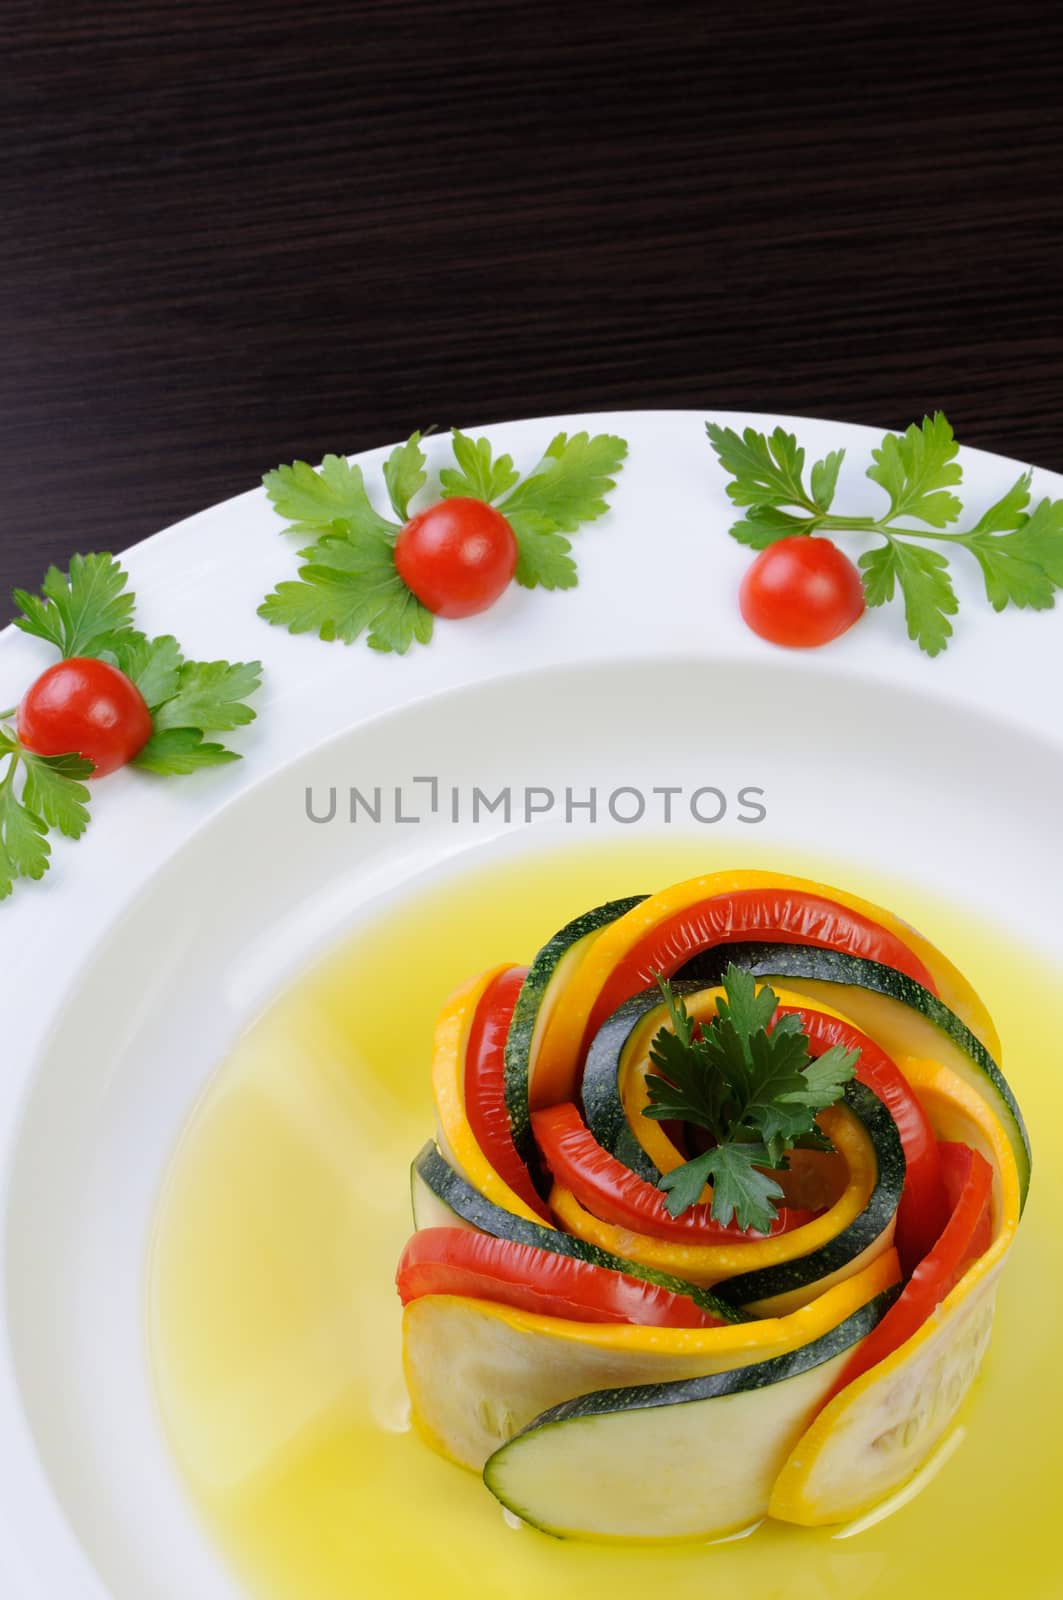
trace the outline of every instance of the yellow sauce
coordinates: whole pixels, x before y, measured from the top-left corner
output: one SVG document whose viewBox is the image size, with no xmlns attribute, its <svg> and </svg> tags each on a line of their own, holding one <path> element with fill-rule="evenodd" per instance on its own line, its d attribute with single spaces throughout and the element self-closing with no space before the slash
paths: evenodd
<svg viewBox="0 0 1063 1600">
<path fill-rule="evenodd" d="M 441 1461 L 410 1431 L 400 1364 L 400 1311 L 393 1287 L 394 1265 L 410 1229 L 407 1165 L 433 1129 L 428 1049 L 435 1012 L 449 992 L 478 969 L 506 960 L 529 961 L 540 944 L 572 915 L 602 901 L 736 863 L 737 855 L 681 841 L 607 846 L 495 864 L 405 900 L 348 939 L 276 999 L 223 1063 L 176 1151 L 160 1205 L 149 1283 L 150 1340 L 161 1410 L 186 1486 L 223 1557 L 260 1600 L 375 1600 L 393 1596 L 574 1600 L 667 1593 L 671 1600 L 737 1593 L 816 1600 L 1046 1597 L 1057 1592 L 1056 1500 L 1063 1475 L 1063 1254 L 1056 1174 L 1063 1163 L 1063 1072 L 1056 1043 L 1060 974 L 969 916 L 861 869 L 772 852 L 739 860 L 832 881 L 904 915 L 945 951 L 982 993 L 1004 1039 L 1004 1067 L 1027 1116 L 1036 1155 L 1033 1192 L 1001 1290 L 994 1341 L 948 1459 L 891 1515 L 841 1537 L 766 1522 L 751 1538 L 714 1545 L 621 1548 L 555 1541 L 510 1522 L 476 1476 Z"/>
</svg>

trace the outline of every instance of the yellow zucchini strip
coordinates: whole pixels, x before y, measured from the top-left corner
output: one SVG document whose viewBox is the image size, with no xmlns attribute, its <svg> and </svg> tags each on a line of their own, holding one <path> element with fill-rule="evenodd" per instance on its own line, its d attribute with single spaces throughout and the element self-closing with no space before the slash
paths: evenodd
<svg viewBox="0 0 1063 1600">
<path fill-rule="evenodd" d="M 994 1237 L 1010 1226 L 1014 1231 L 1021 1211 L 1021 1192 L 1012 1146 L 991 1108 L 974 1087 L 949 1068 L 934 1060 L 901 1055 L 896 1062 L 922 1104 L 938 1139 L 965 1143 L 978 1150 L 990 1163 L 994 1170 L 993 1221 Z"/>
<path fill-rule="evenodd" d="M 438 1143 L 447 1159 L 486 1199 L 516 1215 L 544 1226 L 552 1226 L 507 1184 L 491 1165 L 476 1139 L 466 1113 L 464 1077 L 466 1048 L 478 1005 L 490 984 L 513 964 L 504 963 L 486 971 L 461 987 L 448 999 L 438 1019 L 433 1040 L 432 1083 L 438 1122 Z"/>
<path fill-rule="evenodd" d="M 933 976 L 942 1000 L 976 1033 L 996 1060 L 1000 1055 L 1000 1041 L 986 1008 L 969 983 L 935 946 L 892 913 L 830 885 L 781 874 L 744 870 L 706 875 L 683 882 L 650 897 L 601 931 L 589 946 L 552 1011 L 532 1061 L 531 1088 L 534 1109 L 572 1099 L 580 1068 L 579 1053 L 586 1025 L 596 1001 L 612 971 L 646 933 L 675 914 L 716 895 L 762 889 L 808 893 L 822 896 L 871 919 L 900 939 L 916 954 Z"/>
<path fill-rule="evenodd" d="M 555 1184 L 550 1196 L 549 1205 L 567 1232 L 612 1253 L 673 1274 L 706 1288 L 738 1273 L 752 1272 L 803 1257 L 832 1240 L 865 1210 L 878 1176 L 878 1163 L 872 1142 L 860 1121 L 843 1105 L 828 1108 L 820 1115 L 819 1124 L 846 1162 L 849 1178 L 841 1198 L 823 1214 L 807 1224 L 771 1238 L 739 1240 L 733 1243 L 695 1244 L 660 1239 L 603 1222 L 582 1207 L 568 1188 Z M 881 1249 L 888 1248 L 890 1240 L 883 1234 Z"/>
<path fill-rule="evenodd" d="M 935 1061 L 907 1058 L 901 1063 L 940 1137 L 960 1140 L 980 1149 L 995 1167 L 996 1193 L 993 1242 L 925 1323 L 905 1344 L 834 1397 L 798 1442 L 776 1480 L 769 1512 L 776 1518 L 809 1526 L 841 1522 L 857 1517 L 905 1483 L 920 1468 L 945 1435 L 978 1370 L 989 1341 L 998 1279 L 1018 1226 L 1020 1186 L 1012 1148 L 988 1106 L 963 1079 Z"/>
<path fill-rule="evenodd" d="M 460 1464 L 478 1470 L 495 1449 L 551 1406 L 600 1389 L 709 1375 L 779 1356 L 807 1345 L 829 1331 L 901 1278 L 896 1253 L 891 1249 L 861 1272 L 788 1316 L 708 1329 L 676 1329 L 573 1321 L 516 1310 L 494 1302 L 458 1296 L 430 1296 L 411 1302 L 404 1311 L 404 1365 L 417 1428 L 434 1448 Z"/>
<path fill-rule="evenodd" d="M 646 1014 L 632 1031 L 623 1047 L 619 1086 L 621 1100 L 628 1123 L 638 1143 L 661 1173 L 672 1171 L 687 1159 L 678 1150 L 659 1122 L 641 1115 L 650 1100 L 644 1081 L 648 1073 L 655 1070 L 648 1057 L 653 1038 L 667 1019 L 667 1007 L 663 1002 Z M 710 1021 L 716 1014 L 716 1002 L 725 992 L 718 985 L 684 997 L 688 1013 L 698 1022 Z M 712 1203 L 712 1185 L 706 1185 L 701 1196 L 704 1203 Z"/>
</svg>

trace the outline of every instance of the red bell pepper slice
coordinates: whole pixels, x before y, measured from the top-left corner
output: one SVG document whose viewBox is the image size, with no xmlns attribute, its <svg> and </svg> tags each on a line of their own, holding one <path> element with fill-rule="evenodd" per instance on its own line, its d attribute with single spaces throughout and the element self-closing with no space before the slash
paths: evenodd
<svg viewBox="0 0 1063 1600">
<path fill-rule="evenodd" d="M 396 1285 L 403 1304 L 427 1295 L 457 1295 L 489 1300 L 528 1312 L 582 1322 L 631 1324 L 680 1328 L 711 1328 L 725 1324 L 701 1310 L 692 1299 L 580 1259 L 467 1229 L 442 1227 L 420 1231 L 409 1240 L 398 1265 Z"/>
<path fill-rule="evenodd" d="M 467 1042 L 464 1067 L 465 1110 L 471 1130 L 485 1157 L 508 1186 L 546 1220 L 550 1219 L 549 1210 L 535 1189 L 530 1176 L 515 1146 L 505 1102 L 503 1077 L 506 1039 L 515 1006 L 528 968 L 515 966 L 493 978 L 478 1003 Z"/>
<path fill-rule="evenodd" d="M 585 1049 L 601 1025 L 625 1000 L 649 985 L 658 973 L 668 977 L 693 956 L 715 946 L 736 942 L 783 942 L 837 950 L 893 967 L 936 994 L 936 985 L 927 967 L 901 939 L 869 918 L 825 897 L 801 891 L 767 887 L 717 895 L 682 909 L 649 930 L 618 963 L 601 990 L 590 1017 L 583 1042 Z"/>
<path fill-rule="evenodd" d="M 700 1202 L 676 1219 L 669 1214 L 661 1190 L 637 1175 L 597 1142 L 574 1103 L 566 1103 L 532 1113 L 532 1125 L 536 1141 L 555 1179 L 569 1189 L 583 1206 L 602 1221 L 661 1239 L 687 1243 L 720 1244 L 745 1242 L 787 1232 L 812 1220 L 816 1211 L 782 1208 L 768 1234 L 755 1233 L 711 1219 L 711 1206 Z"/>
<path fill-rule="evenodd" d="M 814 1056 L 820 1055 L 833 1045 L 861 1051 L 855 1077 L 873 1090 L 889 1109 L 899 1132 L 906 1162 L 906 1176 L 897 1215 L 895 1242 L 904 1272 L 911 1273 L 937 1240 L 948 1219 L 950 1209 L 938 1145 L 928 1117 L 900 1069 L 876 1043 L 847 1021 L 803 1008 L 782 1006 L 779 1013 L 793 1012 L 800 1017 Z"/>
<path fill-rule="evenodd" d="M 980 1153 L 961 1143 L 941 1142 L 939 1149 L 951 1214 L 939 1238 L 917 1267 L 895 1303 L 855 1352 L 832 1390 L 832 1396 L 886 1358 L 913 1336 L 959 1281 L 969 1266 L 989 1247 L 992 1235 L 992 1168 Z"/>
</svg>

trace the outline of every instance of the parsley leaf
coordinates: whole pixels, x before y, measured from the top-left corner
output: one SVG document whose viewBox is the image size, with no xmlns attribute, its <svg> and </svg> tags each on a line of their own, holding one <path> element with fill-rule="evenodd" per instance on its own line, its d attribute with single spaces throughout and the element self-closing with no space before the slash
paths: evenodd
<svg viewBox="0 0 1063 1600">
<path fill-rule="evenodd" d="M 662 1177 L 660 1186 L 667 1194 L 666 1207 L 676 1217 L 699 1201 L 705 1182 L 713 1183 L 712 1217 L 725 1226 L 735 1219 L 741 1227 L 767 1232 L 777 1215 L 777 1204 L 785 1197 L 781 1186 L 761 1168 L 770 1164 L 768 1149 L 761 1143 L 734 1143 L 718 1145 Z"/>
<path fill-rule="evenodd" d="M 781 540 L 811 531 L 812 519 L 799 517 L 791 513 L 769 506 L 751 508 L 744 517 L 732 525 L 730 532 L 737 541 L 756 550 L 761 550 Z"/>
<path fill-rule="evenodd" d="M 805 453 L 792 434 L 778 426 L 769 437 L 747 426 L 741 435 L 732 429 L 708 422 L 706 431 L 720 463 L 733 479 L 727 486 L 728 497 L 738 506 L 774 507 L 799 506 L 814 510 L 815 506 L 802 481 Z"/>
<path fill-rule="evenodd" d="M 136 767 L 163 776 L 190 774 L 202 768 L 226 764 L 240 759 L 238 754 L 215 742 L 207 742 L 201 729 L 194 727 L 175 727 L 155 731 L 130 764 Z"/>
<path fill-rule="evenodd" d="M 105 655 L 134 681 L 152 714 L 153 736 L 132 763 L 142 769 L 169 775 L 180 775 L 240 758 L 220 745 L 204 743 L 205 732 L 222 732 L 245 726 L 255 719 L 255 711 L 243 702 L 261 686 L 261 662 L 186 662 L 175 638 L 169 635 L 151 639 L 133 629 L 111 639 Z M 183 736 L 179 739 L 161 737 L 176 732 Z"/>
<path fill-rule="evenodd" d="M 857 1059 L 856 1054 L 836 1045 L 828 1048 L 822 1055 L 803 1066 L 804 1083 L 800 1089 L 790 1091 L 788 1098 L 818 1110 L 825 1105 L 834 1103 L 843 1095 L 845 1086 L 853 1077 Z"/>
<path fill-rule="evenodd" d="M 909 637 L 932 658 L 945 649 L 953 630 L 947 618 L 958 611 L 958 602 L 949 576 L 947 559 L 937 551 L 891 537 L 888 543 L 861 556 L 858 564 L 863 575 L 867 604 L 874 607 L 891 600 L 898 585 L 902 594 Z"/>
<path fill-rule="evenodd" d="M 176 692 L 183 658 L 177 641 L 172 635 L 151 639 L 134 629 L 112 639 L 110 647 L 104 654 L 133 681 L 151 711 Z"/>
<path fill-rule="evenodd" d="M 710 1182 L 712 1151 L 707 1151 L 660 1176 L 659 1187 L 667 1194 L 666 1207 L 671 1215 L 679 1216 L 701 1201 L 705 1185 Z"/>
<path fill-rule="evenodd" d="M 914 517 L 936 528 L 942 528 L 958 519 L 962 510 L 961 501 L 947 490 L 962 481 L 962 470 L 956 458 L 959 448 L 948 420 L 941 411 L 931 418 L 925 417 L 921 425 L 911 424 L 902 435 L 887 433 L 878 449 L 872 451 L 873 465 L 867 469 L 867 476 L 885 489 L 890 498 L 890 520 L 906 515 Z"/>
<path fill-rule="evenodd" d="M 457 467 L 443 469 L 440 474 L 442 498 L 467 497 L 495 503 L 518 482 L 520 475 L 508 453 L 494 460 L 491 444 L 485 437 L 475 441 L 455 428 L 450 437 Z"/>
<path fill-rule="evenodd" d="M 834 499 L 839 472 L 845 455 L 845 450 L 837 450 L 828 453 L 826 457 L 812 465 L 810 477 L 812 497 L 817 507 L 823 511 L 829 511 Z"/>
<path fill-rule="evenodd" d="M 548 521 L 528 511 L 511 523 L 518 543 L 518 559 L 515 575 L 516 583 L 526 588 L 543 587 L 549 591 L 569 589 L 578 585 L 577 565 L 571 556 L 571 541 L 550 526 Z"/>
<path fill-rule="evenodd" d="M 775 1018 L 778 1001 L 769 985 L 758 988 L 752 975 L 729 964 L 714 1019 L 697 1034 L 682 1000 L 663 979 L 658 979 L 670 1020 L 651 1041 L 650 1058 L 657 1071 L 645 1078 L 649 1101 L 642 1114 L 654 1120 L 678 1120 L 704 1129 L 714 1142 L 708 1149 L 660 1178 L 668 1211 L 676 1217 L 699 1200 L 706 1181 L 713 1183 L 712 1216 L 725 1224 L 735 1218 L 741 1228 L 767 1231 L 777 1214 L 775 1202 L 783 1196 L 778 1184 L 763 1169 L 780 1169 L 798 1141 L 823 1149 L 826 1143 L 815 1122 L 816 1114 L 839 1099 L 855 1071 L 858 1054 L 833 1047 L 813 1062 L 799 1017 L 790 1012 Z"/>
<path fill-rule="evenodd" d="M 326 455 L 319 470 L 302 461 L 280 466 L 264 475 L 263 484 L 278 513 L 292 524 L 289 530 L 303 534 L 348 531 L 379 534 L 391 531 L 392 526 L 375 511 L 368 497 L 361 468 L 336 455 Z"/>
<path fill-rule="evenodd" d="M 444 498 L 464 495 L 495 502 L 512 527 L 519 549 L 516 581 L 526 588 L 567 589 L 578 584 L 577 569 L 570 555 L 571 543 L 564 535 L 574 532 L 585 522 L 597 519 L 607 510 L 606 496 L 615 486 L 615 473 L 619 471 L 627 452 L 626 441 L 610 435 L 557 434 L 532 472 L 521 480 L 508 454 L 494 460 L 490 443 L 485 437 L 475 441 L 455 430 L 452 437 L 457 469 L 444 469 L 440 476 Z"/>
<path fill-rule="evenodd" d="M 433 616 L 414 596 L 396 571 L 391 537 L 375 533 L 352 533 L 324 539 L 300 553 L 306 563 L 299 571 L 299 580 L 280 583 L 259 608 L 259 615 L 296 633 L 316 632 L 323 641 L 339 640 L 348 645 L 368 630 L 368 642 L 373 649 L 404 654 L 414 642 L 429 643 L 433 629 Z"/>
<path fill-rule="evenodd" d="M 0 757 L 6 757 L 6 765 L 0 780 L 0 901 L 10 895 L 18 878 L 40 879 L 49 868 L 51 852 L 47 837 L 48 827 L 55 827 L 71 838 L 78 838 L 88 824 L 88 788 L 80 781 L 93 771 L 92 763 L 74 755 L 44 757 L 23 748 L 11 728 L 0 727 Z M 21 773 L 23 782 L 19 794 L 17 781 Z"/>
<path fill-rule="evenodd" d="M 1021 553 L 1024 558 L 1038 563 L 1057 587 L 1063 587 L 1063 500 L 1052 501 L 1046 498 L 1041 500 L 1021 529 Z"/>
<path fill-rule="evenodd" d="M 251 723 L 256 713 L 243 701 L 261 685 L 261 666 L 259 662 L 239 663 L 217 662 L 185 662 L 179 667 L 176 688 L 153 712 L 153 728 L 157 731 L 173 728 L 194 728 L 213 731 L 226 731 Z"/>
<path fill-rule="evenodd" d="M 0 785 L 0 899 L 6 898 L 11 892 L 15 880 L 23 876 L 39 881 L 49 866 L 50 848 L 46 837 L 47 829 L 45 823 L 17 798 L 12 782 L 5 780 Z"/>
<path fill-rule="evenodd" d="M 884 516 L 843 516 L 832 511 L 842 452 L 833 452 L 812 466 L 809 490 L 803 482 L 804 452 L 793 436 L 778 427 L 769 437 L 747 428 L 742 435 L 709 422 L 708 437 L 722 465 L 732 478 L 726 493 L 745 513 L 729 530 L 738 542 L 761 551 L 780 539 L 816 533 L 854 532 L 880 534 L 885 541 L 859 558 L 867 605 L 876 608 L 901 595 L 910 638 L 932 657 L 947 648 L 958 606 L 946 555 L 915 541 L 937 541 L 969 552 L 980 566 L 989 603 L 999 612 L 1010 605 L 1037 610 L 1050 610 L 1063 583 L 1063 501 L 1044 500 L 1029 514 L 1031 473 L 1026 472 L 964 532 L 945 531 L 959 518 L 963 507 L 953 489 L 963 481 L 956 440 L 947 418 L 939 411 L 898 434 L 888 433 L 873 453 L 867 476 L 886 491 L 890 504 Z"/>
<path fill-rule="evenodd" d="M 984 534 L 990 535 L 1009 531 L 1022 525 L 1027 520 L 1024 514 L 1029 503 L 1032 472 L 1026 471 L 1003 495 L 986 510 L 971 531 L 971 538 Z"/>
<path fill-rule="evenodd" d="M 727 485 L 727 493 L 736 505 L 748 508 L 746 515 L 733 525 L 730 531 L 737 541 L 759 550 L 796 534 L 813 532 L 832 505 L 845 450 L 833 451 L 810 467 L 810 487 L 806 489 L 803 478 L 805 454 L 793 435 L 778 426 L 769 437 L 747 427 L 740 436 L 735 430 L 710 423 L 705 426 L 711 445 L 725 470 L 732 475 L 733 481 Z"/>
<path fill-rule="evenodd" d="M 648 1118 L 661 1121 L 681 1120 L 715 1134 L 721 1124 L 728 1085 L 724 1076 L 706 1071 L 707 1064 L 702 1054 L 681 1043 L 675 1036 L 662 1029 L 653 1043 L 650 1057 L 663 1076 L 647 1077 L 652 1102 L 643 1111 Z"/>
<path fill-rule="evenodd" d="M 569 589 L 578 583 L 576 566 L 570 555 L 571 543 L 564 535 L 575 532 L 582 523 L 599 518 L 607 509 L 606 495 L 616 486 L 613 474 L 619 471 L 628 450 L 625 440 L 609 435 L 590 436 L 585 431 L 570 437 L 561 432 L 551 441 L 541 461 L 500 504 L 499 509 L 511 525 L 518 544 L 517 583 L 526 588 Z"/>
<path fill-rule="evenodd" d="M 538 528 L 546 521 L 558 532 L 573 533 L 585 522 L 595 520 L 608 510 L 606 495 L 615 488 L 615 474 L 620 470 L 627 453 L 627 443 L 617 436 L 580 433 L 570 436 L 560 433 L 550 442 L 542 459 L 502 502 L 499 508 L 513 526 L 519 542 L 521 538 L 520 525 L 529 515 Z"/>
<path fill-rule="evenodd" d="M 39 596 L 20 589 L 13 590 L 13 599 L 22 614 L 13 620 L 22 631 L 43 638 L 57 647 L 64 658 L 97 654 L 110 635 L 129 626 L 135 597 L 127 591 L 127 574 L 110 554 L 73 555 L 67 575 L 53 565 L 48 569 Z"/>
<path fill-rule="evenodd" d="M 81 780 L 89 777 L 94 769 L 92 762 L 74 754 L 43 756 L 20 746 L 20 758 L 25 771 L 22 799 L 24 805 L 49 827 L 56 828 L 67 837 L 77 840 L 88 826 L 90 790 Z"/>
<path fill-rule="evenodd" d="M 746 970 L 737 968 L 729 964 L 729 981 L 724 984 L 724 995 L 718 1003 L 717 1012 L 721 1025 L 728 1024 L 736 1036 L 748 1065 L 751 1060 L 750 1050 L 753 1037 L 770 1024 L 778 1004 L 771 987 L 762 987 L 758 992 L 755 978 Z"/>
<path fill-rule="evenodd" d="M 1029 474 L 987 512 L 969 536 L 968 545 L 981 566 L 988 600 L 998 612 L 1010 605 L 1042 610 L 1054 607 L 1056 587 L 1063 586 L 1063 501 L 1042 500 L 1031 515 L 1017 515 L 1029 500 Z"/>
<path fill-rule="evenodd" d="M 427 481 L 426 458 L 420 446 L 421 434 L 415 431 L 406 442 L 398 445 L 393 450 L 382 468 L 391 504 L 400 522 L 405 523 L 409 517 L 409 503 Z"/>
</svg>

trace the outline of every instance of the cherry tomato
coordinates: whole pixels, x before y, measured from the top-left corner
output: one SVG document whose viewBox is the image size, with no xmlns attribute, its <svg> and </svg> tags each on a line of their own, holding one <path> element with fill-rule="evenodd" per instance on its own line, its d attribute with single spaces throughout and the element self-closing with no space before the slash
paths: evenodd
<svg viewBox="0 0 1063 1600">
<path fill-rule="evenodd" d="M 99 659 L 74 657 L 59 662 L 44 672 L 30 687 L 19 706 L 17 724 L 19 738 L 31 750 L 41 755 L 77 754 L 95 763 L 94 778 L 109 774 L 133 758 L 152 734 L 151 716 L 143 697 L 129 678 L 118 669 Z"/>
<path fill-rule="evenodd" d="M 752 630 L 774 644 L 804 648 L 822 646 L 848 630 L 865 611 L 865 596 L 859 572 L 852 562 L 828 539 L 802 535 L 783 539 L 763 550 L 752 563 L 743 579 L 739 597 L 742 616 Z"/>
<path fill-rule="evenodd" d="M 509 1187 L 549 1222 L 549 1210 L 536 1191 L 529 1173 L 515 1147 L 505 1101 L 503 1082 L 506 1037 L 527 968 L 515 966 L 499 974 L 486 989 L 477 1006 L 465 1050 L 464 1077 L 465 1108 L 470 1127 L 486 1159 Z"/>
<path fill-rule="evenodd" d="M 471 498 L 457 497 L 441 502 L 411 519 L 397 536 L 394 561 L 400 577 L 430 611 L 446 618 L 461 618 L 483 611 L 495 602 L 513 578 L 519 553 L 513 530 L 503 514 L 484 502 Z"/>
<path fill-rule="evenodd" d="M 939 1150 L 951 1211 L 940 1237 L 917 1267 L 895 1303 L 853 1354 L 831 1391 L 832 1395 L 882 1361 L 914 1335 L 977 1258 L 989 1247 L 992 1235 L 991 1203 L 993 1174 L 989 1164 L 982 1155 L 964 1144 L 941 1142 Z"/>
<path fill-rule="evenodd" d="M 463 1228 L 443 1227 L 423 1230 L 413 1236 L 403 1252 L 395 1278 L 402 1304 L 430 1294 L 450 1294 L 489 1300 L 537 1314 L 583 1322 L 629 1323 L 647 1326 L 701 1328 L 722 1326 L 720 1320 L 701 1310 L 692 1299 L 613 1270 L 568 1255 Z"/>
<path fill-rule="evenodd" d="M 669 1214 L 660 1190 L 640 1177 L 597 1143 L 574 1104 L 567 1103 L 532 1113 L 532 1123 L 537 1143 L 554 1177 L 574 1194 L 581 1205 L 600 1220 L 656 1238 L 682 1241 L 690 1244 L 740 1242 L 766 1237 L 731 1224 L 725 1225 L 712 1219 L 710 1205 L 700 1202 L 676 1219 Z M 767 1234 L 776 1236 L 812 1221 L 814 1212 L 782 1208 Z"/>
<path fill-rule="evenodd" d="M 905 1178 L 897 1214 L 895 1243 L 903 1270 L 909 1274 L 932 1248 L 949 1219 L 950 1202 L 938 1144 L 925 1110 L 898 1066 L 876 1043 L 846 1020 L 802 1008 L 781 1006 L 778 1013 L 793 1012 L 799 1016 L 815 1058 L 833 1046 L 861 1052 L 855 1078 L 873 1090 L 890 1112 L 898 1131 L 906 1163 Z"/>
</svg>

